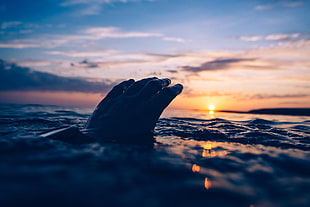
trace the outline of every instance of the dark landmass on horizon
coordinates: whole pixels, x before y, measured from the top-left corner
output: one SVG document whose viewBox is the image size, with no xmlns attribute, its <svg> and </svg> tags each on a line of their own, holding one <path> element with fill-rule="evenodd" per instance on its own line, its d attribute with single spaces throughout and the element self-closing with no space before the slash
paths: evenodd
<svg viewBox="0 0 310 207">
<path fill-rule="evenodd" d="M 247 111 L 239 111 L 223 110 L 219 110 L 219 112 L 235 113 L 239 113 L 256 114 L 260 114 L 279 115 L 287 115 L 306 116 L 310 116 L 310 108 L 268 108 L 264 109 L 258 109 Z"/>
</svg>

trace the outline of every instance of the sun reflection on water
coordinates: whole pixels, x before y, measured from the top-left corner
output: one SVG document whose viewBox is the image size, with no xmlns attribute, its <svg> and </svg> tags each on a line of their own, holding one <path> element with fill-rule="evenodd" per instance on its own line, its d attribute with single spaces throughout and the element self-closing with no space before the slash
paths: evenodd
<svg viewBox="0 0 310 207">
<path fill-rule="evenodd" d="M 204 180 L 204 186 L 206 190 L 207 188 L 207 190 L 211 188 L 211 184 L 210 180 L 206 177 Z"/>
<path fill-rule="evenodd" d="M 202 144 L 203 150 L 201 154 L 202 157 L 215 157 L 219 156 L 217 157 L 222 157 L 228 154 L 228 151 L 226 150 L 215 150 L 216 147 L 218 147 L 219 143 L 213 142 L 215 143 L 207 142 Z"/>
<path fill-rule="evenodd" d="M 192 168 L 192 172 L 199 172 L 200 170 L 200 166 L 195 164 L 193 164 Z"/>
<path fill-rule="evenodd" d="M 209 116 L 212 120 L 213 119 L 215 118 L 215 114 L 214 110 L 209 110 Z"/>
<path fill-rule="evenodd" d="M 201 154 L 202 157 L 205 158 L 223 157 L 230 153 L 229 152 L 228 150 L 224 150 L 224 147 L 221 145 L 225 145 L 225 144 L 218 142 L 207 141 L 199 144 L 203 148 Z M 207 169 L 196 164 L 193 164 L 192 168 L 192 172 L 197 172 L 205 176 L 204 180 L 203 181 L 203 185 L 206 190 L 209 190 L 213 185 L 211 181 L 210 180 L 210 175 L 217 177 L 219 175 L 216 175 L 213 173 L 210 174 L 211 171 Z"/>
<path fill-rule="evenodd" d="M 202 148 L 209 150 L 213 149 L 212 148 L 212 144 L 209 142 L 208 142 L 202 146 L 204 147 Z"/>
</svg>

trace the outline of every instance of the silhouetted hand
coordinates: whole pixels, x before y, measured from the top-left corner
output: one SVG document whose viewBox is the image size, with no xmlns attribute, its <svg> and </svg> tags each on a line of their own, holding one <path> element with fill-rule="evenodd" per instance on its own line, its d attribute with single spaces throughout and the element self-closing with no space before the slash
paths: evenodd
<svg viewBox="0 0 310 207">
<path fill-rule="evenodd" d="M 156 123 L 162 112 L 178 94 L 180 94 L 183 88 L 182 84 L 177 84 L 169 87 L 171 81 L 168 79 L 147 78 L 135 82 L 133 79 L 128 80 L 121 83 L 114 87 L 98 105 L 86 124 L 85 129 L 81 131 L 88 136 L 103 140 L 112 140 L 131 143 L 139 142 L 146 136 L 152 135 Z"/>
</svg>

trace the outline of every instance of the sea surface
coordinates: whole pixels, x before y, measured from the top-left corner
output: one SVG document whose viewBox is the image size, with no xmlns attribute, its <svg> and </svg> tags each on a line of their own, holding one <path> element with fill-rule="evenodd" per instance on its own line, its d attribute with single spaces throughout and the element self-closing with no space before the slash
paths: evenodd
<svg viewBox="0 0 310 207">
<path fill-rule="evenodd" d="M 223 113 L 212 113 L 197 111 L 167 110 L 157 124 L 155 131 L 156 142 L 153 147 L 140 146 L 127 144 L 107 144 L 93 143 L 77 145 L 38 137 L 41 133 L 61 127 L 74 125 L 82 128 L 93 109 L 34 105 L 17 105 L 1 104 L 0 110 L 0 206 L 43 206 L 83 206 L 87 207 L 98 206 L 133 206 L 160 207 L 171 206 L 182 207 L 197 206 L 280 207 L 310 207 L 310 116 L 300 116 L 260 115 Z"/>
</svg>

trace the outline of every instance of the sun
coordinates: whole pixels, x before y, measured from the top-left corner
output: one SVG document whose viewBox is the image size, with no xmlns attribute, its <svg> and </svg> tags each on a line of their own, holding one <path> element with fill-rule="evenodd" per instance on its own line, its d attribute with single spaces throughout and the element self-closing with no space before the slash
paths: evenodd
<svg viewBox="0 0 310 207">
<path fill-rule="evenodd" d="M 215 109 L 215 105 L 214 104 L 210 104 L 208 107 L 210 111 L 216 110 Z"/>
</svg>

